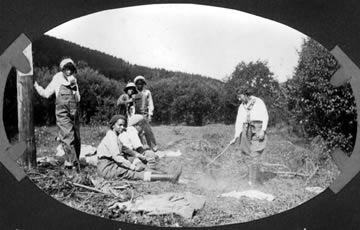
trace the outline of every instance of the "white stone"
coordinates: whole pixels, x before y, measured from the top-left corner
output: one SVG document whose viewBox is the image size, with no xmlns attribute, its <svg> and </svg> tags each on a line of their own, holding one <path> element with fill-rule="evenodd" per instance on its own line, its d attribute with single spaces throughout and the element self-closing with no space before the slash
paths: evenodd
<svg viewBox="0 0 360 230">
<path fill-rule="evenodd" d="M 247 197 L 251 199 L 255 199 L 266 200 L 270 202 L 274 200 L 275 198 L 275 196 L 256 190 L 246 190 L 244 191 L 233 191 L 228 193 L 224 193 L 219 196 L 224 197 L 231 197 L 236 198 Z"/>
</svg>

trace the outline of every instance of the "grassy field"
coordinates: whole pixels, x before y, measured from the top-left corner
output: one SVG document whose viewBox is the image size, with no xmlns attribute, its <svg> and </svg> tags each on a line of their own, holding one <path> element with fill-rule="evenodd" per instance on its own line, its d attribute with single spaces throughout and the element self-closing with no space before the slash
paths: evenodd
<svg viewBox="0 0 360 230">
<path fill-rule="evenodd" d="M 192 219 L 185 219 L 176 215 L 148 216 L 138 213 L 109 210 L 108 205 L 115 202 L 114 198 L 72 187 L 61 168 L 50 169 L 44 168 L 29 174 L 33 181 L 48 194 L 74 208 L 107 218 L 135 223 L 163 226 L 212 226 L 244 222 L 272 215 L 293 208 L 315 196 L 315 193 L 309 192 L 304 188 L 315 186 L 326 188 L 339 172 L 327 153 L 323 152 L 320 141 L 314 140 L 310 143 L 305 143 L 300 139 L 289 134 L 286 128 L 271 128 L 268 132 L 268 145 L 263 157 L 263 163 L 261 177 L 263 184 L 255 187 L 257 190 L 274 195 L 276 197 L 272 202 L 245 198 L 238 199 L 234 198 L 218 197 L 222 193 L 234 191 L 241 191 L 249 189 L 245 175 L 247 171 L 246 165 L 243 161 L 244 157 L 239 154 L 238 144 L 232 146 L 209 167 L 205 166 L 222 151 L 233 136 L 233 126 L 215 124 L 201 127 L 173 126 L 157 126 L 153 128 L 155 134 L 161 150 L 181 150 L 182 156 L 178 158 L 162 158 L 160 164 L 161 169 L 170 173 L 182 166 L 184 170 L 180 180 L 187 183 L 175 184 L 164 182 L 141 182 L 131 183 L 131 187 L 125 191 L 121 201 L 130 199 L 130 194 L 135 197 L 145 194 L 158 194 L 166 192 L 180 192 L 187 191 L 206 196 L 206 203 L 204 208 L 196 213 Z M 41 127 L 36 129 L 37 146 L 38 156 L 54 156 L 57 144 L 55 140 L 57 130 L 56 127 Z M 107 127 L 81 127 L 82 144 L 97 146 L 101 139 L 106 133 Z M 84 183 L 86 177 L 95 174 L 96 170 L 92 167 L 86 167 L 81 174 Z M 48 182 L 51 176 L 52 182 Z"/>
</svg>

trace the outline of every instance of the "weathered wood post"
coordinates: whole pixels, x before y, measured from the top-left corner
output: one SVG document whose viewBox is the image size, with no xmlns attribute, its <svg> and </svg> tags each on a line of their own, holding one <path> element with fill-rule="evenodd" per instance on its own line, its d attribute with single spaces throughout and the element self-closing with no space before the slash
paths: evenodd
<svg viewBox="0 0 360 230">
<path fill-rule="evenodd" d="M 18 114 L 18 123 L 19 137 L 19 141 L 24 141 L 26 144 L 26 150 L 22 158 L 22 164 L 29 167 L 36 167 L 36 148 L 34 130 L 34 121 L 33 98 L 34 85 L 33 74 L 33 67 L 32 48 L 31 43 L 24 51 L 25 55 L 29 61 L 31 66 L 31 71 L 28 73 L 22 73 L 17 70 L 17 92 Z"/>
</svg>

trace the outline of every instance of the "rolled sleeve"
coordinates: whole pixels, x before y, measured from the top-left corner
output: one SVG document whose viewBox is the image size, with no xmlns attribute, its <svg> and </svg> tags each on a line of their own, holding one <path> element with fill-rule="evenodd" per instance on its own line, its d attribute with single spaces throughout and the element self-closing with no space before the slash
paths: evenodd
<svg viewBox="0 0 360 230">
<path fill-rule="evenodd" d="M 239 137 L 241 133 L 243 128 L 243 124 L 245 121 L 244 117 L 246 112 L 245 113 L 245 108 L 244 110 L 243 105 L 240 105 L 238 111 L 236 120 L 235 125 L 235 131 L 234 138 L 235 138 Z"/>
<path fill-rule="evenodd" d="M 148 91 L 148 98 L 149 102 L 148 100 L 149 104 L 148 103 L 149 108 L 148 106 L 149 111 L 149 115 L 152 116 L 153 116 L 154 106 L 154 105 L 151 93 L 152 92 Z"/>
<path fill-rule="evenodd" d="M 35 88 L 37 92 L 41 97 L 48 98 L 55 93 L 55 88 L 56 80 L 53 78 L 51 82 L 49 84 L 45 89 L 41 86 L 37 84 L 34 85 Z"/>
<path fill-rule="evenodd" d="M 78 84 L 76 84 L 76 90 L 75 95 L 77 103 L 78 102 L 80 102 L 81 97 L 80 96 Z"/>
<path fill-rule="evenodd" d="M 117 101 L 117 106 L 124 105 L 126 105 L 128 103 L 129 99 L 129 97 L 125 94 L 124 94 L 120 96 Z"/>
</svg>

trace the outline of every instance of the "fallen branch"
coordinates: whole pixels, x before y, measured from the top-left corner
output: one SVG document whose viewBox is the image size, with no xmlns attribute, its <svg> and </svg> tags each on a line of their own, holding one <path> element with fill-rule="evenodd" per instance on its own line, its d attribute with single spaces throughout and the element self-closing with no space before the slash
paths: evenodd
<svg viewBox="0 0 360 230">
<path fill-rule="evenodd" d="M 310 175 L 305 182 L 306 185 L 314 175 L 315 175 L 319 168 L 319 166 L 316 166 L 312 173 Z"/>
<path fill-rule="evenodd" d="M 124 180 L 122 181 L 130 185 L 135 184 L 141 184 L 144 182 L 142 181 L 134 181 Z M 111 183 L 111 184 L 115 183 L 119 183 L 119 181 L 117 180 L 108 180 L 107 182 Z"/>
<path fill-rule="evenodd" d="M 80 184 L 76 183 L 73 183 L 74 186 L 90 190 L 96 192 L 105 194 L 104 192 L 95 188 Z"/>
<path fill-rule="evenodd" d="M 289 168 L 287 166 L 283 164 L 269 163 L 263 162 L 265 163 L 261 163 L 262 166 L 269 167 L 280 167 Z"/>
<path fill-rule="evenodd" d="M 307 177 L 310 175 L 301 173 L 296 172 L 292 172 L 288 171 L 290 172 L 282 171 L 269 171 L 269 172 L 277 174 L 284 174 L 289 175 L 300 176 Z"/>
<path fill-rule="evenodd" d="M 127 188 L 131 186 L 129 185 L 120 185 L 116 186 L 112 186 L 113 189 L 117 189 L 122 190 Z"/>
</svg>

